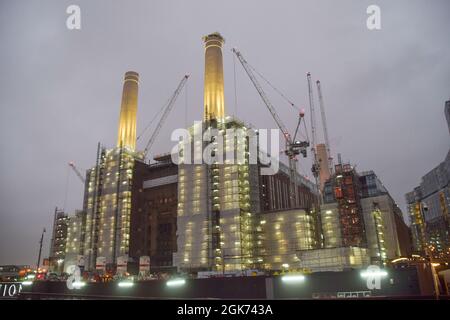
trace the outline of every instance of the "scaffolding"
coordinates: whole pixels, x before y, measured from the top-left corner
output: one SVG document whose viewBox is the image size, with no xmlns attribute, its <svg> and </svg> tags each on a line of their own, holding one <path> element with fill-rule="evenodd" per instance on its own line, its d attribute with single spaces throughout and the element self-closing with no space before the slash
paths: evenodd
<svg viewBox="0 0 450 320">
<path fill-rule="evenodd" d="M 133 170 L 135 160 L 142 160 L 142 154 L 133 151 L 125 147 L 120 147 L 108 150 L 98 145 L 96 166 L 88 171 L 86 181 L 85 202 L 84 209 L 87 213 L 86 220 L 86 229 L 84 237 L 84 248 L 88 269 L 95 269 L 96 259 L 105 257 L 107 264 L 115 265 L 118 257 L 128 255 L 129 249 L 131 205 L 131 194 Z"/>
<path fill-rule="evenodd" d="M 341 228 L 342 242 L 342 246 L 351 246 L 364 247 L 366 244 L 366 240 L 363 216 L 360 202 L 361 192 L 358 175 L 354 169 L 350 164 L 342 164 L 335 165 L 334 190 L 335 197 L 338 204 L 339 212 L 339 220 Z"/>
<path fill-rule="evenodd" d="M 263 261 L 258 255 L 259 250 L 258 241 L 261 237 L 257 228 L 257 214 L 259 210 L 259 182 L 258 167 L 249 164 L 249 146 L 248 129 L 243 123 L 232 118 L 227 118 L 224 122 L 209 121 L 190 128 L 191 137 L 200 132 L 210 137 L 204 141 L 180 145 L 181 154 L 203 154 L 205 147 L 210 148 L 212 159 L 210 164 L 188 164 L 180 163 L 179 168 L 179 199 L 177 224 L 178 244 L 178 252 L 174 254 L 174 262 L 179 268 L 192 271 L 211 270 L 218 272 L 241 271 L 256 268 L 258 263 Z M 185 152 L 187 148 L 191 148 L 192 153 Z M 244 155 L 241 160 L 238 155 Z M 214 139 L 221 139 L 220 143 Z"/>
</svg>

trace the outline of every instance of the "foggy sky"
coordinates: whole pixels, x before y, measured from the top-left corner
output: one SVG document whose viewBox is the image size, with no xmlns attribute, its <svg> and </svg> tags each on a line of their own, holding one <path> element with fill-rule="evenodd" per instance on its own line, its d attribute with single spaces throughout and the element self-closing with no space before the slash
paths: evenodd
<svg viewBox="0 0 450 320">
<path fill-rule="evenodd" d="M 169 139 L 173 129 L 183 127 L 202 117 L 204 68 L 202 36 L 218 30 L 225 37 L 224 58 L 226 113 L 240 118 L 258 128 L 276 128 L 275 123 L 236 59 L 237 107 L 234 92 L 234 60 L 230 48 L 237 47 L 252 65 L 298 105 L 307 107 L 306 72 L 311 71 L 314 80 L 321 79 L 326 106 L 333 156 L 338 152 L 360 170 L 374 170 L 400 206 L 405 207 L 404 194 L 420 183 L 420 177 L 442 161 L 449 148 L 449 138 L 443 111 L 444 103 L 450 96 L 450 62 L 449 21 L 450 4 L 447 0 L 421 1 L 342 0 L 316 1 L 207 0 L 199 1 L 118 1 L 44 0 L 24 1 L 0 0 L 0 264 L 36 264 L 38 241 L 43 227 L 47 228 L 43 256 L 47 257 L 54 206 L 63 207 L 69 212 L 82 207 L 83 185 L 66 164 L 73 160 L 83 171 L 95 163 L 97 141 L 112 148 L 116 141 L 123 75 L 128 70 L 138 71 L 141 75 L 138 114 L 138 134 L 166 101 L 185 73 L 191 74 L 186 92 L 182 92 L 152 150 L 152 154 L 170 151 L 173 144 Z M 296 114 L 276 93 L 265 87 L 285 124 L 293 129 L 296 123 Z M 81 6 L 82 30 L 72 32 L 66 28 L 66 9 L 71 3 Z M 381 7 L 382 31 L 369 31 L 366 27 L 366 7 L 376 3 Z M 300 173 L 310 176 L 310 160 L 301 160 Z M 149 133 L 137 144 L 142 150 Z"/>
</svg>

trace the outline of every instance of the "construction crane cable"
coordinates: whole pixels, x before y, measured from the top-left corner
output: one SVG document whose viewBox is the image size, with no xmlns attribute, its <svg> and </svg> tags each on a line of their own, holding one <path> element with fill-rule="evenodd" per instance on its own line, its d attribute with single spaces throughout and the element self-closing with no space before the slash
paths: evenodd
<svg viewBox="0 0 450 320">
<path fill-rule="evenodd" d="M 298 111 L 300 109 L 282 92 L 276 87 L 266 78 L 252 66 L 253 65 L 248 64 L 251 69 L 265 82 L 276 92 L 291 106 Z"/>
<path fill-rule="evenodd" d="M 237 107 L 238 103 L 237 96 L 237 88 L 236 71 L 236 58 L 234 54 L 233 55 L 233 60 L 234 78 L 234 96 L 235 112 L 234 111 L 236 118 L 237 116 L 237 112 L 238 108 Z"/>
<path fill-rule="evenodd" d="M 67 201 L 68 195 L 69 184 L 70 174 L 70 168 L 67 168 L 66 180 L 65 191 L 63 207 L 63 210 L 67 209 L 66 208 Z"/>
<path fill-rule="evenodd" d="M 333 170 L 333 163 L 332 165 L 333 160 L 331 155 L 329 138 L 327 122 L 325 110 L 324 101 L 321 87 L 321 83 L 318 79 L 316 82 L 318 93 L 319 103 L 321 114 L 323 131 L 327 154 L 328 154 L 329 166 L 330 172 L 334 171 Z"/>
<path fill-rule="evenodd" d="M 162 126 L 170 112 L 178 97 L 189 77 L 189 75 L 184 75 L 176 89 L 169 99 L 168 103 L 164 106 L 164 111 L 156 127 L 147 143 L 145 148 L 144 151 L 144 156 L 146 156 L 149 150 L 153 144 Z"/>
<path fill-rule="evenodd" d="M 170 100 L 169 98 L 167 101 L 154 116 L 151 120 L 146 126 L 143 131 L 139 134 L 136 140 L 139 140 L 143 135 L 149 128 L 156 119 L 166 107 Z"/>
<path fill-rule="evenodd" d="M 308 132 L 306 124 L 306 121 L 303 122 L 304 126 L 306 138 L 306 141 L 310 141 L 309 138 Z"/>
<path fill-rule="evenodd" d="M 277 125 L 282 132 L 284 138 L 289 145 L 292 141 L 287 129 L 283 122 L 277 113 L 275 108 L 270 101 L 267 96 L 262 87 L 257 80 L 247 62 L 240 52 L 233 48 L 232 50 L 235 54 L 249 77 L 258 93 L 274 119 Z"/>
<path fill-rule="evenodd" d="M 242 55 L 236 48 L 231 49 L 238 59 L 254 86 L 282 133 L 286 143 L 286 155 L 288 156 L 289 164 L 289 173 L 290 179 L 289 190 L 291 207 L 294 208 L 299 205 L 299 196 L 297 190 L 297 162 L 296 155 L 301 154 L 306 158 L 306 147 L 309 147 L 309 142 L 301 141 L 293 141 L 292 138 L 283 122 L 276 111 L 275 107 L 273 106 L 253 72 L 254 71 L 248 64 L 248 63 Z M 299 117 L 303 117 L 303 113 L 301 112 Z"/>
<path fill-rule="evenodd" d="M 294 143 L 295 141 L 297 136 L 298 130 L 301 124 L 301 121 L 302 117 L 300 117 L 298 122 L 297 124 L 297 128 L 296 126 L 295 132 L 293 138 Z"/>
<path fill-rule="evenodd" d="M 186 83 L 185 86 L 185 117 L 185 128 L 187 128 L 188 124 L 188 83 Z"/>
<path fill-rule="evenodd" d="M 82 182 L 83 183 L 85 183 L 85 179 L 81 173 L 75 165 L 74 162 L 69 162 L 68 166 L 72 168 L 72 169 L 78 177 Z"/>
</svg>

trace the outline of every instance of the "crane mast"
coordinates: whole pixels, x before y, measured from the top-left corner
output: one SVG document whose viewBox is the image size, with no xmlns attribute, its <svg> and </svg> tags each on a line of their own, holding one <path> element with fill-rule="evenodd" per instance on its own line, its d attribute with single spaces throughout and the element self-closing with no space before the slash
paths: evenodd
<svg viewBox="0 0 450 320">
<path fill-rule="evenodd" d="M 311 145 L 311 150 L 313 153 L 313 162 L 312 169 L 313 177 L 314 175 L 316 182 L 317 187 L 318 185 L 318 178 L 320 169 L 320 165 L 318 161 L 316 146 L 317 142 L 316 124 L 315 111 L 313 96 L 312 84 L 311 81 L 311 75 L 308 71 L 307 76 L 308 85 L 309 101 L 310 108 L 311 126 L 311 134 L 312 138 Z"/>
<path fill-rule="evenodd" d="M 286 148 L 285 152 L 288 157 L 289 163 L 290 186 L 289 190 L 290 194 L 290 204 L 292 208 L 298 206 L 299 202 L 297 188 L 297 162 L 296 155 L 301 154 L 306 157 L 306 149 L 310 144 L 306 141 L 295 141 L 296 136 L 301 120 L 304 115 L 301 111 L 298 123 L 295 135 L 293 139 L 278 114 L 259 83 L 248 63 L 242 55 L 237 49 L 233 48 L 232 51 L 237 57 L 263 101 L 279 128 L 282 132 L 285 140 Z"/>
<path fill-rule="evenodd" d="M 189 77 L 189 75 L 185 75 L 180 82 L 178 86 L 172 95 L 169 101 L 166 106 L 163 114 L 157 126 L 153 132 L 144 150 L 144 157 L 146 156 L 149 150 L 153 144 L 162 126 L 170 112 L 179 94 L 187 81 Z"/>
<path fill-rule="evenodd" d="M 315 113 L 313 94 L 311 76 L 310 72 L 308 72 L 307 75 L 308 88 L 309 98 L 310 111 L 311 115 L 311 122 L 312 146 L 311 150 L 313 154 L 313 159 L 312 172 L 315 179 L 317 199 L 317 205 L 314 216 L 316 225 L 316 231 L 321 229 L 321 214 L 322 194 L 319 182 L 320 168 L 320 164 L 318 160 L 316 145 L 317 143 L 316 122 Z M 319 239 L 320 246 L 323 246 L 322 239 Z M 322 234 L 320 230 L 319 232 L 319 234 Z"/>
<path fill-rule="evenodd" d="M 331 174 L 333 171 L 333 166 L 332 161 L 333 159 L 331 155 L 330 148 L 329 138 L 327 124 L 325 109 L 321 87 L 321 83 L 318 79 L 316 82 L 318 93 L 319 100 L 319 104 L 321 112 L 322 124 L 324 132 L 324 137 L 326 148 L 328 159 L 329 168 Z"/>
</svg>

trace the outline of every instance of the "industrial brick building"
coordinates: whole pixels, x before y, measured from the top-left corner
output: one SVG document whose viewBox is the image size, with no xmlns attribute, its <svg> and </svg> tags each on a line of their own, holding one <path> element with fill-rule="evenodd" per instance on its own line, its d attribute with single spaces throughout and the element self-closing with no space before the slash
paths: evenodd
<svg viewBox="0 0 450 320">
<path fill-rule="evenodd" d="M 225 155 L 236 152 L 233 159 L 227 158 L 224 163 L 205 164 L 173 163 L 170 154 L 156 157 L 152 163 L 145 162 L 145 151 L 136 151 L 136 120 L 138 85 L 139 75 L 135 72 L 125 73 L 117 146 L 111 150 L 98 145 L 96 165 L 87 171 L 83 209 L 86 213 L 79 250 L 73 249 L 83 255 L 86 270 L 113 271 L 120 260 L 121 264 L 136 265 L 141 257 L 149 257 L 152 271 L 195 270 L 241 270 L 275 265 L 280 252 L 287 249 L 278 246 L 266 251 L 271 236 L 268 231 L 273 224 L 260 225 L 262 220 L 273 221 L 281 210 L 288 211 L 291 207 L 289 196 L 289 168 L 280 163 L 280 171 L 270 176 L 260 175 L 261 164 L 248 164 L 250 147 L 246 133 L 258 134 L 254 130 L 237 119 L 225 116 L 223 96 L 223 82 L 221 48 L 224 39 L 217 33 L 205 37 L 205 106 L 204 121 L 189 128 L 192 135 L 197 130 L 203 134 L 209 130 L 241 130 L 244 134 L 243 138 L 232 134 L 224 134 Z M 314 184 L 297 173 L 297 194 L 300 211 L 295 211 L 285 217 L 302 224 L 311 232 L 306 235 L 308 240 L 290 251 L 290 256 L 295 256 L 295 250 L 317 247 L 319 234 L 315 228 L 318 222 L 311 218 L 316 197 Z M 214 141 L 205 141 L 199 145 L 190 145 L 190 154 L 202 154 L 205 147 Z M 238 152 L 245 154 L 242 163 L 238 163 Z"/>
<path fill-rule="evenodd" d="M 176 235 L 177 221 L 178 186 L 178 167 L 171 160 L 170 155 L 155 156 L 155 162 L 150 164 L 139 162 L 135 168 L 132 191 L 132 210 L 130 232 L 130 249 L 129 253 L 131 260 L 137 262 L 141 256 L 149 256 L 152 271 L 169 271 L 173 269 L 173 262 L 172 255 L 177 249 Z"/>
</svg>

